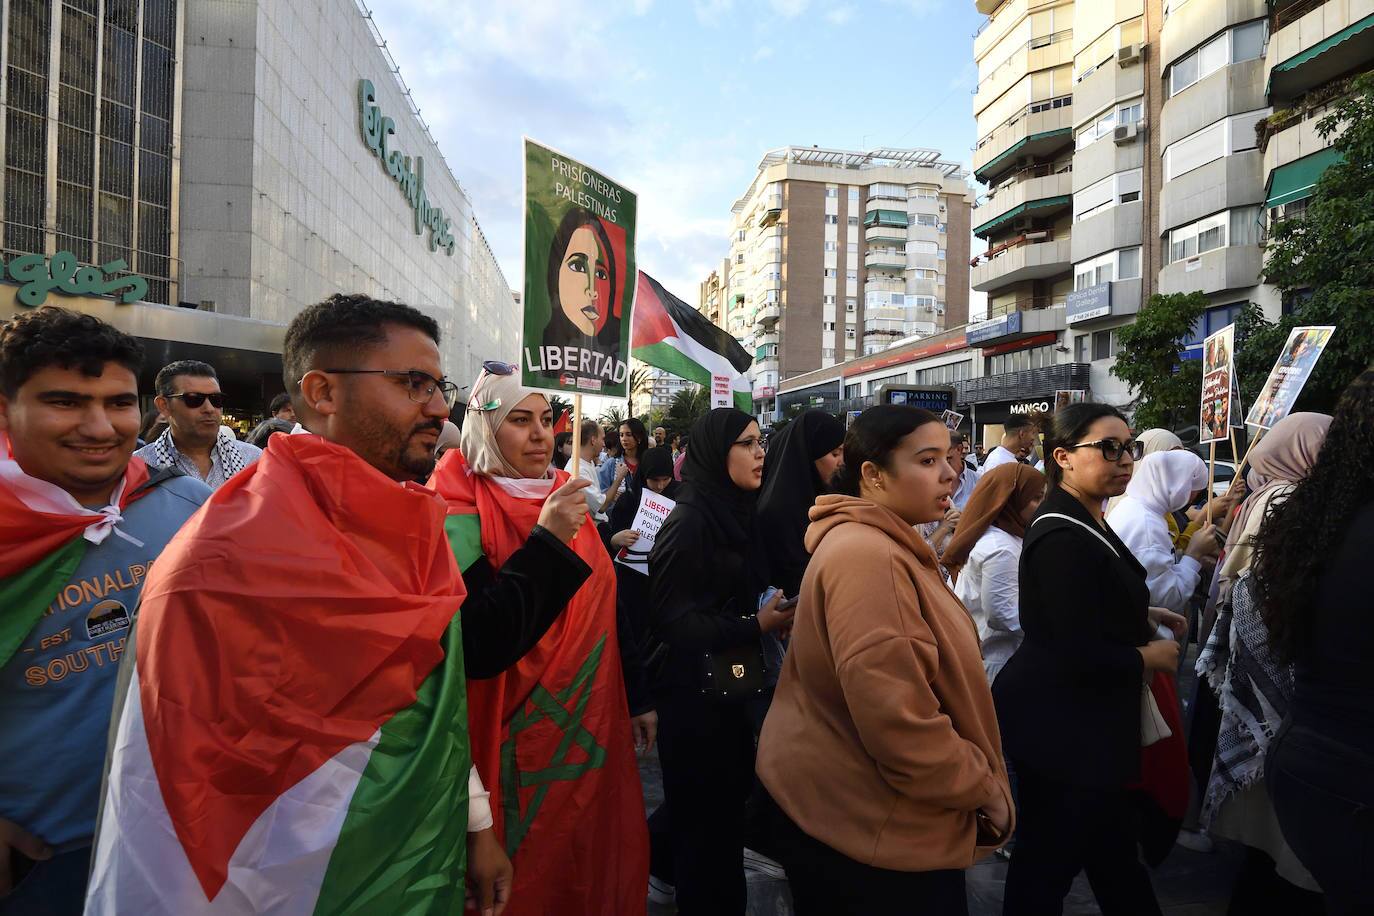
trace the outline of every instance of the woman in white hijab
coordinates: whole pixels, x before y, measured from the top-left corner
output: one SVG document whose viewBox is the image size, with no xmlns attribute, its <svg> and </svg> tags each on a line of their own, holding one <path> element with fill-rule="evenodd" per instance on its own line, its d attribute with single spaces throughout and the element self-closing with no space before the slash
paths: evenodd
<svg viewBox="0 0 1374 916">
<path fill-rule="evenodd" d="M 1215 563 L 1220 549 L 1216 526 L 1204 525 L 1192 539 L 1184 555 L 1177 555 L 1166 519 L 1168 515 L 1189 505 L 1199 491 L 1205 491 L 1208 484 L 1207 466 L 1201 458 L 1189 451 L 1170 450 L 1145 455 L 1137 465 L 1123 498 L 1107 518 L 1108 523 L 1147 571 L 1151 605 L 1168 609 L 1187 616 L 1188 604 L 1206 567 L 1209 571 Z"/>
</svg>

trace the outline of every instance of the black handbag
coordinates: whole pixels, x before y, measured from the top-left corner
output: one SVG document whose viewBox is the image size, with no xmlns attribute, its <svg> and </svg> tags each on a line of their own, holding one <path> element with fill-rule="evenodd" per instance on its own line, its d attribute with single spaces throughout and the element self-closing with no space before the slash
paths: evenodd
<svg viewBox="0 0 1374 916">
<path fill-rule="evenodd" d="M 722 700 L 738 700 L 761 694 L 765 688 L 765 664 L 761 645 L 756 641 L 749 644 L 703 653 L 701 683 L 701 692 L 710 698 Z"/>
</svg>

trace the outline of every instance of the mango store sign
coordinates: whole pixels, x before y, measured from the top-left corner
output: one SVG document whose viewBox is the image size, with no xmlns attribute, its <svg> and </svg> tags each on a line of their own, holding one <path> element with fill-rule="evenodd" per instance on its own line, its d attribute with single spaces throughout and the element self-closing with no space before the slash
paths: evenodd
<svg viewBox="0 0 1374 916">
<path fill-rule="evenodd" d="M 414 213 L 414 231 L 417 236 L 429 229 L 429 249 L 433 252 L 442 247 L 450 257 L 454 254 L 455 240 L 452 231 L 452 220 L 446 217 L 442 208 L 430 205 L 425 188 L 423 157 L 417 156 L 413 159 L 390 145 L 395 133 L 395 121 L 384 115 L 376 102 L 375 87 L 370 80 L 360 79 L 358 95 L 361 135 L 364 143 L 378 159 L 390 178 L 395 181 Z"/>
<path fill-rule="evenodd" d="M 16 297 L 25 306 L 36 307 L 43 304 L 52 292 L 76 296 L 109 296 L 124 304 L 138 302 L 146 296 L 148 289 L 147 281 L 140 276 L 127 273 L 128 267 L 124 259 L 116 259 L 98 266 L 80 266 L 76 255 L 69 251 L 58 251 L 50 257 L 38 254 L 19 255 L 0 268 L 6 279 L 21 285 Z"/>
</svg>

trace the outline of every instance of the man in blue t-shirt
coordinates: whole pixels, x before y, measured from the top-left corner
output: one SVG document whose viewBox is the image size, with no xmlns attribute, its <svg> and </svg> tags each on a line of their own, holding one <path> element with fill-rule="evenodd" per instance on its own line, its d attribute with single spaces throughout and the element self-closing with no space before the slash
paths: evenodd
<svg viewBox="0 0 1374 916">
<path fill-rule="evenodd" d="M 140 421 L 136 380 L 144 352 L 136 340 L 96 318 L 49 306 L 0 323 L 0 482 L 7 523 L 0 527 L 0 551 L 34 557 L 29 566 L 0 575 L 0 603 L 8 619 L 0 619 L 0 863 L 0 916 L 81 913 L 96 817 L 115 680 L 146 572 L 173 535 L 210 495 L 208 486 L 176 471 L 130 467 Z M 57 537 L 53 550 L 36 553 L 32 543 L 44 537 Z"/>
</svg>

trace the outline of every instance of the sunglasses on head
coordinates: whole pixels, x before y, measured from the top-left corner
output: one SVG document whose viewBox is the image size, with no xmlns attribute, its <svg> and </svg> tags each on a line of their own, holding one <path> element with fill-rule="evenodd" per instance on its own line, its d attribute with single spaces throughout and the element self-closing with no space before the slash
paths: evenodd
<svg viewBox="0 0 1374 916">
<path fill-rule="evenodd" d="M 220 410 L 224 405 L 224 395 L 219 392 L 206 394 L 189 392 L 169 395 L 168 398 L 180 398 L 187 407 L 193 409 L 199 408 L 208 400 L 213 407 Z"/>
<path fill-rule="evenodd" d="M 496 360 L 485 360 L 483 364 L 483 371 L 488 374 L 502 376 L 509 376 L 515 373 L 519 367 L 512 364 Z M 474 401 L 470 401 L 467 406 L 468 410 L 483 412 L 498 410 L 502 404 L 502 400 L 498 398 L 483 404 L 480 404 Z"/>
</svg>

